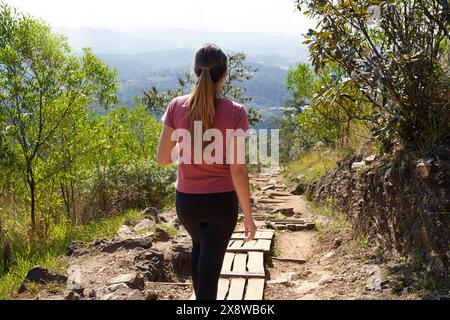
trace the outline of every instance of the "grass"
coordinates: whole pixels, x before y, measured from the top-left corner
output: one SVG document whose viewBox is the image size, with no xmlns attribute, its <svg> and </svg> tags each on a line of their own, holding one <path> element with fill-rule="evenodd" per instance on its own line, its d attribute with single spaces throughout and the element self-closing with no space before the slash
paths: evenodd
<svg viewBox="0 0 450 320">
<path fill-rule="evenodd" d="M 316 229 L 318 236 L 319 241 L 324 238 L 326 234 L 338 234 L 342 232 L 346 232 L 348 230 L 349 226 L 348 222 L 344 213 L 338 210 L 334 209 L 327 205 L 320 205 L 312 202 L 308 202 L 308 209 L 312 212 L 316 213 L 317 215 L 321 215 L 330 218 L 330 223 L 322 223 L 316 222 Z"/>
<path fill-rule="evenodd" d="M 339 158 L 339 153 L 336 151 L 327 149 L 325 150 L 317 150 L 306 153 L 297 161 L 290 164 L 286 169 L 288 173 L 286 184 L 293 185 L 293 180 L 300 175 L 305 183 L 310 183 L 316 181 L 327 172 L 333 169 L 336 165 L 336 163 Z"/>
<path fill-rule="evenodd" d="M 102 237 L 109 238 L 113 236 L 117 230 L 125 221 L 132 220 L 137 220 L 141 218 L 139 211 L 131 210 L 120 215 L 103 219 L 98 221 L 94 221 L 82 226 L 75 227 L 66 221 L 64 221 L 54 226 L 51 234 L 51 238 L 44 243 L 31 242 L 16 234 L 11 244 L 13 253 L 11 266 L 8 272 L 0 273 L 0 300 L 9 299 L 12 293 L 16 292 L 29 270 L 35 266 L 39 265 L 52 271 L 59 272 L 65 272 L 68 262 L 66 255 L 67 246 L 74 240 L 89 241 Z"/>
</svg>

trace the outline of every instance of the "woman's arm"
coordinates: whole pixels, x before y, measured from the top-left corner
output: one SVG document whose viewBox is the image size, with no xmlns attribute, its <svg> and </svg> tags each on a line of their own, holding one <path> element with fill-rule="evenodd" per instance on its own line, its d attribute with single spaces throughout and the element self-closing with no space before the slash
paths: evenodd
<svg viewBox="0 0 450 320">
<path fill-rule="evenodd" d="M 233 144 L 234 142 L 234 158 L 230 165 L 230 169 L 233 182 L 238 198 L 240 204 L 244 215 L 244 219 L 245 235 L 247 237 L 244 242 L 252 241 L 256 232 L 256 226 L 254 222 L 251 209 L 250 196 L 250 190 L 248 172 L 247 165 L 244 163 L 240 163 L 236 160 L 239 158 L 239 152 L 245 152 L 245 144 L 241 144 L 237 143 L 237 139 L 246 139 L 244 138 L 235 138 Z"/>
<path fill-rule="evenodd" d="M 172 151 L 176 145 L 178 141 L 172 141 L 171 137 L 174 130 L 174 129 L 168 126 L 164 125 L 164 127 L 161 133 L 160 137 L 156 156 L 158 164 L 162 165 L 162 166 L 171 164 L 173 163 L 172 158 Z"/>
</svg>

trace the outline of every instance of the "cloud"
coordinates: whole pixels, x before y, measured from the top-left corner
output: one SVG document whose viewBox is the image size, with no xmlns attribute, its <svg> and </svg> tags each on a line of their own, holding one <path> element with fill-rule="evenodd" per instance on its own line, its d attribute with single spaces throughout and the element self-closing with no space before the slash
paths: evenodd
<svg viewBox="0 0 450 320">
<path fill-rule="evenodd" d="M 206 31 L 273 32 L 288 32 L 303 33 L 314 24 L 302 14 L 296 10 L 292 0 L 290 0 L 183 0 L 46 0 L 7 0 L 6 2 L 25 12 L 41 18 L 58 27 L 92 27 L 116 29 L 137 28 L 155 30 L 180 28 Z"/>
</svg>

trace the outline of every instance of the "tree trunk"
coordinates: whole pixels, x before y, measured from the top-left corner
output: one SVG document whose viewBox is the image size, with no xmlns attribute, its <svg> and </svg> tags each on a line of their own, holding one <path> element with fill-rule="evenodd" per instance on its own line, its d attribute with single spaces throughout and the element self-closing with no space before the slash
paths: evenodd
<svg viewBox="0 0 450 320">
<path fill-rule="evenodd" d="M 27 182 L 30 189 L 30 197 L 31 201 L 30 205 L 31 225 L 32 236 L 33 235 L 34 235 L 36 229 L 35 208 L 36 204 L 35 197 L 35 181 L 33 171 L 31 164 L 28 164 L 27 169 Z"/>
</svg>

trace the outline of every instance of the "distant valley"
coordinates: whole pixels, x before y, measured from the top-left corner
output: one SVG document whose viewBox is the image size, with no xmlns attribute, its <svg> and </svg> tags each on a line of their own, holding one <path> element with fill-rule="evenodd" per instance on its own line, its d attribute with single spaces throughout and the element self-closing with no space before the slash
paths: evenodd
<svg viewBox="0 0 450 320">
<path fill-rule="evenodd" d="M 298 62 L 307 61 L 308 57 L 307 47 L 301 43 L 301 35 L 289 34 L 237 33 L 200 32 L 181 29 L 158 32 L 128 31 L 115 31 L 103 29 L 92 29 L 83 28 L 60 30 L 67 35 L 73 48 L 78 52 L 84 47 L 91 47 L 97 55 L 109 65 L 119 70 L 120 91 L 119 96 L 120 102 L 130 106 L 134 104 L 134 97 L 142 95 L 143 90 L 147 90 L 154 86 L 160 89 L 167 89 L 174 88 L 178 83 L 177 79 L 191 69 L 195 50 L 204 43 L 213 42 L 219 45 L 228 53 L 243 51 L 247 56 L 247 62 L 258 70 L 253 79 L 243 84 L 247 91 L 247 96 L 253 98 L 252 102 L 248 103 L 248 107 L 254 107 L 262 112 L 266 121 L 275 108 L 280 108 L 289 97 L 285 87 L 285 80 L 288 68 Z"/>
</svg>

